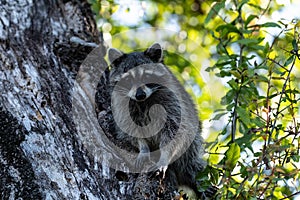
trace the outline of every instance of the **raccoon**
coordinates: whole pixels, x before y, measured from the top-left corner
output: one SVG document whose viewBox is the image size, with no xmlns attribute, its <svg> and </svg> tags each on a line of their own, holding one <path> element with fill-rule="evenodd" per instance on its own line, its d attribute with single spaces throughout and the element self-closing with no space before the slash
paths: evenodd
<svg viewBox="0 0 300 200">
<path fill-rule="evenodd" d="M 197 192 L 196 177 L 197 173 L 205 168 L 206 163 L 202 158 L 204 151 L 203 146 L 203 141 L 201 137 L 201 125 L 198 118 L 198 114 L 192 101 L 189 95 L 180 83 L 168 68 L 164 65 L 163 58 L 163 50 L 160 44 L 155 43 L 143 52 L 135 52 L 127 54 L 113 48 L 109 48 L 108 55 L 111 66 L 109 74 L 109 80 L 111 100 L 114 118 L 117 127 L 116 132 L 118 140 L 131 144 L 133 149 L 137 149 L 137 156 L 133 164 L 135 168 L 154 170 L 163 168 L 167 169 L 166 174 L 166 178 L 176 186 L 183 185 L 187 185 Z"/>
</svg>

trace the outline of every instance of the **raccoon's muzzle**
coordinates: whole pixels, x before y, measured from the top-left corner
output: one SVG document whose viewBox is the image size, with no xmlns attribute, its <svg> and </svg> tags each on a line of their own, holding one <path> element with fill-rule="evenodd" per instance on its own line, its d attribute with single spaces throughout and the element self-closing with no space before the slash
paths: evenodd
<svg viewBox="0 0 300 200">
<path fill-rule="evenodd" d="M 136 100 L 141 101 L 145 100 L 147 96 L 145 91 L 140 87 L 138 88 L 137 88 L 135 96 Z"/>
</svg>

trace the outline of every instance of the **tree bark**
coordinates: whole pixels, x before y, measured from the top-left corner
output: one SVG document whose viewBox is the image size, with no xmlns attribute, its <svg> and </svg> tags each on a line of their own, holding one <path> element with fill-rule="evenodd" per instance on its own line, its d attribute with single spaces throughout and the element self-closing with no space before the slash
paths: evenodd
<svg viewBox="0 0 300 200">
<path fill-rule="evenodd" d="M 97 152 L 112 152 L 110 159 L 121 159 L 114 155 L 112 150 L 106 146 L 101 137 L 91 138 L 94 128 L 89 126 L 90 130 L 83 130 L 88 127 L 77 121 L 81 115 L 74 115 L 74 105 L 87 103 L 90 109 L 84 108 L 81 112 L 89 117 L 88 110 L 94 108 L 94 98 L 98 77 L 107 66 L 104 60 L 106 50 L 101 35 L 97 30 L 89 4 L 84 1 L 40 0 L 20 0 L 10 1 L 2 0 L 0 6 L 0 92 L 0 195 L 1 199 L 147 199 L 169 199 L 174 196 L 173 187 L 164 187 L 159 177 L 148 174 L 130 174 L 115 170 L 106 165 L 103 154 L 96 157 Z M 83 62 L 88 55 L 98 59 L 98 63 Z M 105 111 L 105 98 L 101 109 Z M 94 83 L 90 85 L 85 82 Z M 92 70 L 87 73 L 85 70 Z M 90 54 L 95 47 L 97 48 Z"/>
</svg>

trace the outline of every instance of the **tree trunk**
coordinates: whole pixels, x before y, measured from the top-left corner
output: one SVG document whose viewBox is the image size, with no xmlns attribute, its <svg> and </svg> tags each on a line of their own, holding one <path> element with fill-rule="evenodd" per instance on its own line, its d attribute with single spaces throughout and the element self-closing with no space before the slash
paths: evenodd
<svg viewBox="0 0 300 200">
<path fill-rule="evenodd" d="M 107 165 L 106 159 L 119 159 L 111 148 L 105 145 L 102 137 L 95 134 L 99 131 L 97 126 L 90 126 L 81 121 L 82 115 L 95 124 L 94 98 L 97 81 L 107 66 L 104 60 L 106 50 L 101 35 L 97 30 L 89 4 L 84 1 L 40 0 L 19 0 L 11 1 L 1 0 L 0 9 L 0 87 L 1 91 L 0 114 L 0 199 L 130 199 L 134 198 L 143 199 L 169 199 L 174 196 L 173 187 L 168 188 L 164 187 L 159 177 L 146 174 L 130 174 L 115 170 Z M 105 111 L 105 98 L 101 109 Z M 87 56 L 91 58 L 82 63 Z M 93 109 L 93 113 L 88 112 Z"/>
</svg>

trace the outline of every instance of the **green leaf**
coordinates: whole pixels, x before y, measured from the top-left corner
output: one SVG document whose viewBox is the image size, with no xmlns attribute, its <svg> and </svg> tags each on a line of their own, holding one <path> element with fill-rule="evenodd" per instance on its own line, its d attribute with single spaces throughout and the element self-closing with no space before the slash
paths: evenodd
<svg viewBox="0 0 300 200">
<path fill-rule="evenodd" d="M 227 112 L 221 112 L 223 113 L 219 113 L 214 116 L 211 120 L 218 120 L 223 116 L 227 114 Z"/>
<path fill-rule="evenodd" d="M 232 88 L 235 90 L 238 90 L 238 86 L 237 82 L 233 79 L 231 79 L 231 80 L 227 82 L 231 87 Z"/>
<path fill-rule="evenodd" d="M 226 152 L 225 154 L 226 158 L 225 164 L 230 170 L 234 169 L 235 166 L 238 161 L 238 160 L 240 157 L 240 148 L 238 144 L 236 143 L 232 143 L 229 147 L 229 148 Z"/>
<path fill-rule="evenodd" d="M 208 67 L 204 70 L 207 72 L 210 72 L 216 69 L 216 66 L 212 66 L 214 67 Z"/>
<path fill-rule="evenodd" d="M 231 76 L 230 72 L 224 71 L 220 71 L 219 76 L 222 77 Z"/>
<path fill-rule="evenodd" d="M 222 34 L 223 36 L 227 34 L 232 32 L 236 33 L 240 33 L 240 31 L 236 28 L 237 27 L 231 24 L 224 24 L 226 25 L 221 25 L 216 28 L 217 33 L 218 32 L 221 32 L 222 30 Z"/>
<path fill-rule="evenodd" d="M 246 45 L 253 44 L 258 44 L 260 41 L 257 39 L 241 39 L 236 41 L 234 41 L 240 44 Z"/>
<path fill-rule="evenodd" d="M 267 82 L 269 81 L 268 78 L 262 75 L 257 75 L 256 77 L 257 81 L 264 82 L 268 83 Z"/>
<path fill-rule="evenodd" d="M 218 14 L 221 9 L 225 7 L 225 1 L 220 2 L 216 3 L 215 3 L 207 15 L 207 16 L 204 23 L 207 24 L 211 19 L 212 18 Z"/>
<path fill-rule="evenodd" d="M 250 118 L 248 113 L 245 109 L 241 107 L 237 107 L 236 111 L 237 111 L 239 118 L 245 125 L 250 125 L 251 123 Z"/>
<path fill-rule="evenodd" d="M 286 61 L 284 64 L 284 66 L 288 66 L 290 64 L 294 61 L 295 55 L 291 55 Z"/>
<path fill-rule="evenodd" d="M 259 17 L 256 15 L 251 15 L 246 19 L 245 23 L 245 27 L 249 26 L 247 25 L 254 19 Z"/>
<path fill-rule="evenodd" d="M 226 61 L 220 60 L 223 58 L 220 58 L 218 62 L 216 64 L 217 68 L 218 66 L 219 68 L 231 63 L 231 61 Z"/>
<path fill-rule="evenodd" d="M 254 3 L 255 4 L 251 3 L 248 3 L 248 5 L 259 10 L 263 10 L 265 9 L 259 6 L 261 5 Z"/>
<path fill-rule="evenodd" d="M 236 77 L 236 78 L 240 79 L 241 78 L 241 74 L 236 70 L 230 70 L 230 73 Z"/>
<path fill-rule="evenodd" d="M 239 146 L 244 148 L 246 147 L 252 151 L 253 151 L 252 146 L 252 140 L 255 139 L 255 135 L 253 134 L 246 134 L 241 137 L 236 139 L 235 141 Z"/>
<path fill-rule="evenodd" d="M 210 168 L 210 173 L 209 173 L 211 178 L 210 178 L 212 183 L 216 185 L 218 184 L 219 178 L 219 170 L 215 169 L 211 167 Z"/>
<path fill-rule="evenodd" d="M 242 178 L 246 178 L 248 176 L 249 172 L 248 171 L 248 167 L 247 167 L 243 165 L 241 165 L 241 171 L 240 169 L 241 175 Z"/>
<path fill-rule="evenodd" d="M 223 129 L 220 133 L 220 135 L 224 135 L 227 134 L 227 130 L 225 129 Z"/>
<path fill-rule="evenodd" d="M 247 125 L 244 124 L 246 123 L 238 123 L 238 128 L 239 132 L 243 134 L 244 135 L 249 132 L 249 127 L 248 129 Z"/>
<path fill-rule="evenodd" d="M 265 47 L 266 46 L 258 45 L 254 45 L 250 46 L 251 48 L 252 49 L 257 50 L 264 51 Z"/>
<path fill-rule="evenodd" d="M 252 121 L 256 126 L 261 128 L 265 126 L 265 123 L 261 118 L 257 117 L 253 119 L 252 120 Z"/>
<path fill-rule="evenodd" d="M 270 50 L 270 46 L 269 42 L 266 42 L 263 52 L 265 53 L 263 54 L 267 54 Z"/>
<path fill-rule="evenodd" d="M 235 105 L 235 103 L 231 103 L 226 106 L 226 110 L 231 112 Z M 221 100 L 222 100 L 222 99 L 221 98 Z"/>
<path fill-rule="evenodd" d="M 229 104 L 233 102 L 233 97 L 234 99 L 235 94 L 234 90 L 229 90 L 224 97 L 221 98 L 221 105 L 225 105 Z"/>
<path fill-rule="evenodd" d="M 292 42 L 293 48 L 296 52 L 298 51 L 298 47 L 297 42 L 294 38 Z"/>
<path fill-rule="evenodd" d="M 249 0 L 243 0 L 239 3 L 238 8 L 238 10 L 242 9 L 243 5 L 249 2 Z"/>
<path fill-rule="evenodd" d="M 256 157 L 260 157 L 262 154 L 262 152 L 255 152 L 254 155 Z"/>
<path fill-rule="evenodd" d="M 261 27 L 274 27 L 281 28 L 281 26 L 274 22 L 267 22 L 263 24 L 260 24 Z"/>
<path fill-rule="evenodd" d="M 292 155 L 291 157 L 294 162 L 299 162 L 300 158 L 299 160 L 300 156 L 298 155 Z"/>
</svg>

